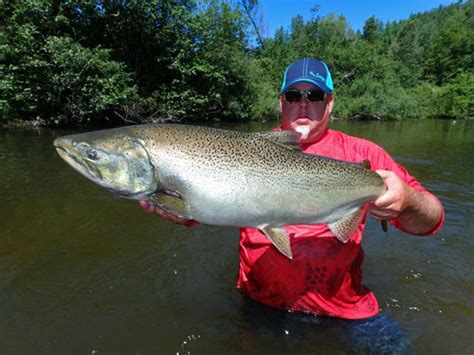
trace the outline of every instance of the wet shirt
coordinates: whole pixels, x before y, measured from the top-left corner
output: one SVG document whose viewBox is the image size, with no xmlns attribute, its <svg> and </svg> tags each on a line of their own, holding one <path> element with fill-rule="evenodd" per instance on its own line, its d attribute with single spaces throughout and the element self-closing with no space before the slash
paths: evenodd
<svg viewBox="0 0 474 355">
<path fill-rule="evenodd" d="M 261 232 L 253 228 L 242 228 L 240 242 L 240 263 L 238 287 L 251 298 L 266 305 L 284 310 L 299 311 L 325 316 L 330 316 L 348 319 L 359 319 L 374 316 L 379 312 L 379 305 L 372 291 L 362 285 L 362 274 L 361 267 L 364 257 L 361 242 L 366 219 L 365 214 L 358 229 L 347 243 L 340 242 L 325 224 L 310 225 L 295 225 L 283 227 L 289 232 L 293 261 L 282 255 Z M 390 170 L 396 173 L 405 183 L 424 194 L 435 197 L 425 190 L 415 178 L 409 175 L 407 171 L 393 160 L 383 148 L 367 140 L 350 136 L 336 130 L 328 130 L 321 140 L 313 144 L 301 146 L 304 152 L 352 162 L 370 161 L 373 170 Z M 444 220 L 444 213 L 437 226 L 427 234 L 433 234 L 442 227 Z M 389 223 L 403 230 L 396 217 Z"/>
</svg>

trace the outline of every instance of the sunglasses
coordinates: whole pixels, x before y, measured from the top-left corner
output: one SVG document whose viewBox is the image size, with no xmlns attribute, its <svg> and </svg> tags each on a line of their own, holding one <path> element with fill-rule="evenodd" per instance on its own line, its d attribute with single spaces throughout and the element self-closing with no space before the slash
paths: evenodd
<svg viewBox="0 0 474 355">
<path fill-rule="evenodd" d="M 318 102 L 323 101 L 325 97 L 325 93 L 323 91 L 316 89 L 311 89 L 307 90 L 292 90 L 286 91 L 284 94 L 284 100 L 290 103 L 294 103 L 299 102 L 302 96 L 304 96 L 308 101 L 313 102 Z"/>
</svg>

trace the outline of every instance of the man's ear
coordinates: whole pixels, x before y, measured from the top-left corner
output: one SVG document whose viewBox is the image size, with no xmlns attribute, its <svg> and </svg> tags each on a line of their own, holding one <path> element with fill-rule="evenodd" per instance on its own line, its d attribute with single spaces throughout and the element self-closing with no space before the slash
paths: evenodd
<svg viewBox="0 0 474 355">
<path fill-rule="evenodd" d="M 328 99 L 329 100 L 327 104 L 327 107 L 328 113 L 329 115 L 332 111 L 334 103 L 334 96 L 332 95 L 330 95 Z"/>
<path fill-rule="evenodd" d="M 284 98 L 283 100 L 283 95 L 280 95 L 279 103 L 280 115 L 282 112 L 282 108 L 283 102 Z"/>
</svg>

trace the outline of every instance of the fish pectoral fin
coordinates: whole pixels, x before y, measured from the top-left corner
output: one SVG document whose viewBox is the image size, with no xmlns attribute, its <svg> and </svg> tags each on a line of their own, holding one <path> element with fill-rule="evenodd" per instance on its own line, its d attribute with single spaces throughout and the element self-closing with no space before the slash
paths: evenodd
<svg viewBox="0 0 474 355">
<path fill-rule="evenodd" d="M 274 228 L 267 226 L 259 227 L 259 229 L 266 237 L 270 239 L 270 240 L 276 248 L 279 251 L 289 259 L 293 259 L 290 244 L 290 239 L 288 233 L 285 229 L 281 228 Z"/>
<path fill-rule="evenodd" d="M 301 149 L 298 143 L 298 134 L 292 131 L 281 130 L 279 131 L 265 131 L 261 132 L 249 133 L 256 135 L 274 143 L 276 143 L 292 150 L 301 150 Z"/>
<path fill-rule="evenodd" d="M 162 209 L 171 214 L 178 217 L 190 220 L 194 219 L 189 212 L 188 206 L 184 200 L 180 197 L 163 192 L 157 192 L 147 198 L 148 200 Z"/>
<path fill-rule="evenodd" d="M 330 229 L 336 236 L 341 242 L 346 243 L 356 231 L 360 223 L 363 214 L 364 208 L 358 208 L 358 209 L 335 222 L 327 225 Z"/>
</svg>

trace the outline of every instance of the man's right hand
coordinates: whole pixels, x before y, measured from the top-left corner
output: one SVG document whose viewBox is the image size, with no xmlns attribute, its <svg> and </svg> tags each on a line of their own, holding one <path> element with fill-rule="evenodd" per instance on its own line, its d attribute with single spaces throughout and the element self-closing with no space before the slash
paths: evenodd
<svg viewBox="0 0 474 355">
<path fill-rule="evenodd" d="M 144 200 L 139 200 L 139 204 L 142 210 L 149 213 L 153 212 L 162 217 L 178 224 L 190 227 L 200 224 L 197 221 L 183 218 L 181 217 L 176 216 L 149 202 Z"/>
</svg>

